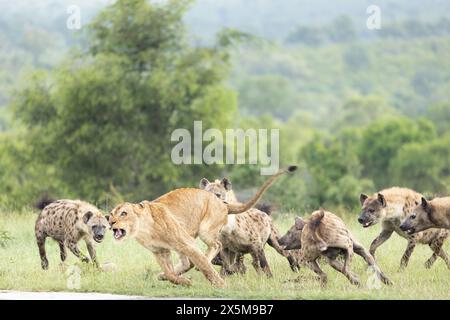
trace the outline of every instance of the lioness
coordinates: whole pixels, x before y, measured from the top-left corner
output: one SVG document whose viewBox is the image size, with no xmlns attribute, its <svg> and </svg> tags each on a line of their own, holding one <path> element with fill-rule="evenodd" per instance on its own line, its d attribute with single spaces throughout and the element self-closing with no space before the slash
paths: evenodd
<svg viewBox="0 0 450 320">
<path fill-rule="evenodd" d="M 441 228 L 450 229 L 450 197 L 443 197 L 441 198 L 436 198 L 429 201 L 424 198 L 421 199 L 421 203 L 415 207 L 410 215 L 404 220 L 400 226 L 400 229 L 410 234 L 412 234 L 432 228 Z"/>
<path fill-rule="evenodd" d="M 382 226 L 382 230 L 378 237 L 374 239 L 370 247 L 370 253 L 375 257 L 375 252 L 378 247 L 391 237 L 394 232 L 408 240 L 407 247 L 401 260 L 401 268 L 406 267 L 410 257 L 417 243 L 428 244 L 433 251 L 433 255 L 425 262 L 425 268 L 430 268 L 436 260 L 438 256 L 442 258 L 450 269 L 450 262 L 446 253 L 442 248 L 443 242 L 448 238 L 449 234 L 448 230 L 438 229 L 432 229 L 411 235 L 401 230 L 400 225 L 401 223 L 421 201 L 422 195 L 412 190 L 404 188 L 393 187 L 388 189 L 383 190 L 371 196 L 361 194 L 360 199 L 362 210 L 358 220 L 361 225 L 366 228 L 381 222 Z"/>
<path fill-rule="evenodd" d="M 186 272 L 192 267 L 191 262 L 197 267 L 214 286 L 222 287 L 226 284 L 213 267 L 210 261 L 214 258 L 221 248 L 218 238 L 220 231 L 227 221 L 228 214 L 235 214 L 244 212 L 254 206 L 268 187 L 282 174 L 295 171 L 297 167 L 291 166 L 268 178 L 251 200 L 243 204 L 226 204 L 211 193 L 204 190 L 190 188 L 176 189 L 152 201 L 144 201 L 138 204 L 126 203 L 119 204 L 112 211 L 109 219 L 116 241 L 122 240 L 128 237 L 133 237 L 143 246 L 153 252 L 164 273 L 160 276 L 160 280 L 168 280 L 175 284 L 190 285 L 190 281 L 180 275 Z M 177 266 L 173 267 L 170 255 L 170 249 L 179 253 L 180 261 Z M 195 239 L 198 235 L 207 246 L 206 256 L 196 245 Z"/>
</svg>

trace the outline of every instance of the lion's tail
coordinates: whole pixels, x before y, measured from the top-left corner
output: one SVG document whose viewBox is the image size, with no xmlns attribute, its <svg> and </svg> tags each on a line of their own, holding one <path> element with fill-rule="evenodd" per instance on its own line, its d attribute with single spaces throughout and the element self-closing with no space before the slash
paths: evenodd
<svg viewBox="0 0 450 320">
<path fill-rule="evenodd" d="M 237 203 L 227 204 L 228 210 L 228 214 L 238 214 L 246 211 L 253 207 L 258 201 L 262 196 L 266 190 L 270 187 L 277 178 L 285 173 L 291 173 L 297 170 L 297 166 L 290 166 L 286 169 L 283 169 L 278 171 L 277 173 L 266 180 L 254 196 L 250 200 L 245 203 Z"/>
</svg>

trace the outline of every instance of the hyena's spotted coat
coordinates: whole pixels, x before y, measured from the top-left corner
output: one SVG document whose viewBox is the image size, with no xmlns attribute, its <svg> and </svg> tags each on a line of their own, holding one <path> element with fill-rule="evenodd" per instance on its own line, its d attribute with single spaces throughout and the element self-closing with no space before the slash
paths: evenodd
<svg viewBox="0 0 450 320">
<path fill-rule="evenodd" d="M 96 254 L 94 247 L 94 242 L 102 242 L 106 231 L 109 227 L 109 223 L 98 208 L 88 203 L 78 200 L 58 200 L 48 204 L 48 202 L 42 202 L 38 207 L 42 210 L 37 219 L 35 226 L 35 233 L 41 259 L 41 265 L 43 269 L 48 269 L 48 260 L 46 256 L 45 245 L 46 238 L 50 237 L 58 242 L 60 250 L 60 258 L 64 262 L 67 256 L 66 247 L 70 249 L 73 254 L 84 262 L 89 262 L 89 258 L 83 255 L 76 244 L 81 240 L 85 240 L 89 254 L 93 262 L 97 265 Z"/>
<path fill-rule="evenodd" d="M 268 206 L 264 206 L 265 213 L 257 208 L 252 208 L 243 213 L 236 215 L 228 216 L 227 224 L 221 229 L 219 239 L 222 244 L 222 249 L 213 262 L 222 266 L 221 274 L 230 274 L 235 272 L 242 273 L 246 272 L 245 264 L 243 262 L 243 254 L 249 254 L 252 256 L 253 261 L 252 266 L 258 271 L 263 270 L 268 277 L 272 275 L 265 255 L 264 248 L 266 243 L 273 247 L 277 252 L 287 258 L 292 270 L 295 271 L 299 268 L 298 262 L 294 254 L 285 250 L 278 244 L 279 232 L 275 227 L 272 219 L 269 214 L 271 210 Z M 200 182 L 200 188 L 215 194 L 218 198 L 227 203 L 239 203 L 232 189 L 231 182 L 225 178 L 214 182 L 210 182 L 204 178 Z"/>
</svg>

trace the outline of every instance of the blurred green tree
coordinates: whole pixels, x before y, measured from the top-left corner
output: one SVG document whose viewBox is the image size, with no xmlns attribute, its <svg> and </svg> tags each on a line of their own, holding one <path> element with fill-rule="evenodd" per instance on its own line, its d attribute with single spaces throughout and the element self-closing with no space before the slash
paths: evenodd
<svg viewBox="0 0 450 320">
<path fill-rule="evenodd" d="M 432 123 L 427 120 L 423 119 L 416 121 L 406 118 L 397 118 L 382 120 L 374 123 L 366 129 L 363 133 L 362 139 L 359 145 L 358 152 L 361 163 L 363 166 L 363 175 L 372 179 L 375 183 L 377 189 L 394 185 L 398 185 L 401 181 L 396 181 L 395 177 L 389 176 L 389 170 L 390 162 L 394 159 L 401 148 L 406 144 L 416 142 L 421 143 L 433 140 L 436 136 L 435 128 Z"/>
<path fill-rule="evenodd" d="M 445 137 L 428 142 L 420 143 L 413 143 L 404 145 L 398 152 L 396 156 L 390 163 L 389 171 L 394 180 L 398 181 L 398 185 L 406 186 L 425 194 L 439 195 L 443 196 L 447 194 L 449 190 L 450 164 L 450 135 L 446 135 Z"/>
<path fill-rule="evenodd" d="M 205 166 L 176 166 L 171 161 L 170 156 L 173 145 L 170 141 L 171 132 L 177 128 L 192 129 L 194 120 L 202 120 L 204 127 L 224 128 L 232 118 L 236 108 L 236 95 L 223 83 L 229 72 L 229 54 L 227 49 L 236 37 L 236 33 L 221 33 L 216 45 L 209 47 L 191 46 L 186 39 L 182 17 L 191 2 L 182 0 L 151 4 L 144 0 L 118 0 L 99 14 L 87 28 L 88 46 L 78 54 L 69 56 L 63 64 L 50 74 L 35 73 L 16 95 L 13 103 L 18 118 L 30 128 L 29 144 L 34 152 L 35 160 L 54 167 L 56 176 L 68 186 L 73 195 L 93 200 L 100 200 L 109 188 L 116 189 L 130 200 L 148 199 L 177 186 L 196 184 L 192 176 L 199 176 L 218 168 Z M 46 182 L 42 180 L 42 188 L 46 189 Z"/>
</svg>

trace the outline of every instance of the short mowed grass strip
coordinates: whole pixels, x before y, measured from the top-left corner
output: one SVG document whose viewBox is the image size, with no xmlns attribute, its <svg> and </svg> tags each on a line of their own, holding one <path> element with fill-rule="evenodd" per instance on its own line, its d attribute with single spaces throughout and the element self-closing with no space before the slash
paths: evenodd
<svg viewBox="0 0 450 320">
<path fill-rule="evenodd" d="M 40 266 L 40 260 L 34 234 L 35 213 L 0 212 L 0 230 L 6 230 L 12 238 L 5 247 L 0 247 L 0 290 L 38 291 L 63 291 L 94 292 L 162 297 L 261 299 L 450 299 L 450 271 L 440 258 L 429 271 L 423 265 L 432 253 L 428 246 L 418 245 L 411 258 L 409 266 L 404 270 L 399 270 L 400 259 L 406 246 L 406 240 L 395 234 L 377 250 L 377 261 L 382 269 L 394 283 L 391 287 L 373 285 L 372 273 L 368 271 L 364 261 L 358 256 L 354 256 L 351 270 L 361 276 L 361 287 L 352 286 L 345 277 L 322 262 L 323 269 L 328 275 L 328 286 L 323 289 L 312 271 L 305 267 L 298 273 L 294 273 L 290 270 L 287 260 L 279 255 L 270 247 L 266 246 L 267 257 L 274 276 L 269 278 L 262 274 L 257 274 L 251 266 L 251 258 L 246 256 L 247 274 L 227 277 L 227 289 L 214 289 L 199 271 L 192 270 L 186 274 L 192 279 L 192 287 L 176 286 L 168 282 L 156 280 L 160 269 L 151 253 L 132 239 L 117 244 L 112 238 L 112 233 L 108 233 L 107 239 L 97 246 L 97 254 L 101 263 L 110 262 L 117 266 L 116 272 L 102 272 L 89 265 L 80 263 L 70 252 L 65 266 L 60 266 L 59 249 L 53 239 L 47 239 L 47 254 L 50 265 L 49 270 L 43 271 Z M 345 219 L 351 231 L 367 248 L 379 232 L 379 225 L 365 230 L 357 224 L 355 216 Z M 79 289 L 71 289 L 68 280 L 70 267 L 76 265 L 81 269 L 80 284 Z M 275 222 L 282 233 L 287 230 L 293 221 L 293 215 L 278 216 Z M 450 243 L 445 243 L 444 250 L 450 252 Z M 80 243 L 80 248 L 87 254 L 84 243 Z M 178 259 L 174 253 L 173 260 Z"/>
</svg>

